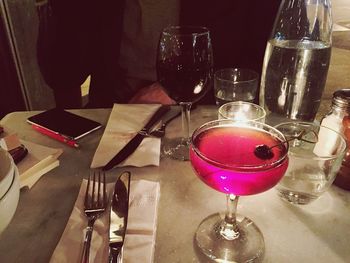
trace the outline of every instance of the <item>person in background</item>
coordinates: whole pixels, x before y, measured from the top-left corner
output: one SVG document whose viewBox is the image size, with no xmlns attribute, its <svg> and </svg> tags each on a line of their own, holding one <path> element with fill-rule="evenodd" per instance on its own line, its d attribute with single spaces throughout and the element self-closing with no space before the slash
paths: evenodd
<svg viewBox="0 0 350 263">
<path fill-rule="evenodd" d="M 72 1 L 66 0 L 47 0 L 46 3 L 38 6 L 39 22 L 39 32 L 37 42 L 38 63 L 44 80 L 53 91 L 57 107 L 66 108 L 82 108 L 81 91 L 81 86 L 90 74 L 91 78 L 89 90 L 89 101 L 87 107 L 110 107 L 118 98 L 122 98 L 124 94 L 118 94 L 121 90 L 114 88 L 119 86 L 121 72 L 118 63 L 122 25 L 124 1 L 106 0 L 107 1 L 77 0 Z"/>
<path fill-rule="evenodd" d="M 65 19 L 56 21 L 56 27 L 60 28 L 56 42 L 52 43 L 42 56 L 46 62 L 42 66 L 43 70 L 49 64 L 49 73 L 45 79 L 49 85 L 54 91 L 57 104 L 66 107 L 70 104 L 65 98 L 74 91 L 74 102 L 79 97 L 81 85 L 90 73 L 91 77 L 88 107 L 111 107 L 114 102 L 123 103 L 152 103 L 173 104 L 171 100 L 157 81 L 156 70 L 156 57 L 159 37 L 163 28 L 170 25 L 196 25 L 208 27 L 211 34 L 214 59 L 214 70 L 226 67 L 238 67 L 249 68 L 261 73 L 261 71 L 266 44 L 281 0 L 272 0 L 268 1 L 254 0 L 247 1 L 217 0 L 214 5 L 211 0 L 172 0 L 162 1 L 132 0 L 114 1 L 110 0 L 99 4 L 78 0 L 73 3 L 62 0 L 51 0 L 54 13 L 52 14 Z M 209 91 L 200 103 L 214 103 L 214 93 Z M 69 76 L 62 79 L 63 72 Z"/>
</svg>

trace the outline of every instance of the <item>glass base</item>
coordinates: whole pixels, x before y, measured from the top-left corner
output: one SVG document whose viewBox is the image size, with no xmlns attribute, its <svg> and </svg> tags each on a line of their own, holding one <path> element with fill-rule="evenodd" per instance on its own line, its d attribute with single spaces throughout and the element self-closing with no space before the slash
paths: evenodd
<svg viewBox="0 0 350 263">
<path fill-rule="evenodd" d="M 178 138 L 168 139 L 164 138 L 162 144 L 161 157 L 169 157 L 173 159 L 185 161 L 189 161 L 189 141 L 186 139 L 182 138 Z"/>
<path fill-rule="evenodd" d="M 281 199 L 290 203 L 297 205 L 306 205 L 312 202 L 318 198 L 318 196 L 306 193 L 299 192 L 285 189 L 277 189 L 278 195 Z"/>
<path fill-rule="evenodd" d="M 204 219 L 199 226 L 196 232 L 195 241 L 199 249 L 208 257 L 215 262 L 223 262 L 227 263 L 232 262 L 261 262 L 264 256 L 265 246 L 263 236 L 258 227 L 248 218 L 238 215 L 236 217 L 239 234 L 234 238 L 228 239 L 220 234 L 221 227 L 224 219 L 224 214 L 216 213 Z"/>
</svg>

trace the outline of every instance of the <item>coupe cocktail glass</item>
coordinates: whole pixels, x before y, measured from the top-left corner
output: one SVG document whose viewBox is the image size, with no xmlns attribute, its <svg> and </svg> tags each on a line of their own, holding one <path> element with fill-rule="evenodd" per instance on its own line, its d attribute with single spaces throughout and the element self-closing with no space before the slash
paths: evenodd
<svg viewBox="0 0 350 263">
<path fill-rule="evenodd" d="M 275 186 L 283 176 L 288 166 L 288 143 L 282 133 L 270 126 L 257 121 L 237 122 L 230 120 L 216 120 L 207 123 L 198 128 L 193 134 L 191 139 L 190 156 L 191 163 L 198 177 L 205 183 L 216 190 L 226 194 L 227 198 L 227 210 L 225 214 L 216 213 L 204 219 L 198 228 L 195 237 L 196 243 L 203 253 L 216 262 L 249 262 L 263 258 L 264 252 L 264 239 L 258 227 L 248 218 L 236 214 L 236 210 L 239 196 L 251 195 L 263 192 Z M 272 153 L 265 158 L 256 154 L 255 148 L 265 144 Z"/>
</svg>

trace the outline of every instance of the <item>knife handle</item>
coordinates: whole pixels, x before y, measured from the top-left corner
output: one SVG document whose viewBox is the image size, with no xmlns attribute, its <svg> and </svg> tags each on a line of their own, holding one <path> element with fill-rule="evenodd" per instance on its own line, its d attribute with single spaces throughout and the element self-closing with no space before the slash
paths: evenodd
<svg viewBox="0 0 350 263">
<path fill-rule="evenodd" d="M 160 118 L 161 117 L 168 111 L 170 110 L 170 106 L 166 105 L 162 105 L 153 115 L 151 118 L 140 132 L 148 135 L 149 131 Z"/>
</svg>

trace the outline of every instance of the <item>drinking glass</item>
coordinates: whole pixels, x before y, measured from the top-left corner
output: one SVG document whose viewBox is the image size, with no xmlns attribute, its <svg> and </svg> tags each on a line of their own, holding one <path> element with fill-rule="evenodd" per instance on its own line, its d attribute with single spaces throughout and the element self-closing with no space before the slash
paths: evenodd
<svg viewBox="0 0 350 263">
<path fill-rule="evenodd" d="M 215 72 L 214 77 L 214 91 L 216 103 L 218 105 L 222 105 L 228 102 L 233 101 L 242 101 L 253 102 L 255 99 L 257 93 L 259 74 L 253 70 L 241 68 L 224 68 L 226 69 L 221 69 Z"/>
<path fill-rule="evenodd" d="M 190 156 L 191 163 L 197 175 L 204 183 L 218 191 L 227 194 L 227 210 L 225 214 L 217 213 L 209 216 L 201 222 L 196 232 L 195 240 L 197 245 L 203 253 L 216 262 L 249 262 L 262 259 L 265 247 L 263 236 L 259 229 L 249 218 L 236 214 L 237 205 L 239 196 L 251 195 L 263 192 L 275 186 L 283 176 L 288 166 L 288 145 L 283 134 L 276 129 L 263 123 L 254 121 L 240 122 L 229 120 L 216 120 L 207 123 L 198 128 L 193 134 L 191 139 Z M 261 156 L 255 150 L 263 145 L 269 149 L 269 154 Z"/>
<path fill-rule="evenodd" d="M 300 122 L 285 122 L 274 127 L 281 131 L 289 141 L 289 166 L 285 175 L 276 187 L 279 196 L 284 200 L 294 204 L 305 205 L 317 199 L 326 191 L 327 191 L 335 179 L 340 167 L 347 148 L 345 139 L 341 134 L 330 128 L 324 126 L 320 126 L 314 123 Z"/>
<path fill-rule="evenodd" d="M 265 112 L 264 108 L 263 108 L 256 104 L 242 101 L 238 101 L 236 102 L 230 102 L 225 104 L 221 106 L 220 107 L 218 111 L 218 119 L 230 119 L 236 121 L 242 121 L 251 120 L 263 122 L 265 121 L 266 112 Z"/>
<path fill-rule="evenodd" d="M 212 51 L 212 46 L 209 31 L 206 27 L 188 26 L 171 26 L 164 29 L 161 34 L 158 50 L 157 59 L 157 70 L 158 80 L 165 89 L 168 95 L 182 107 L 182 130 L 183 136 L 180 138 L 176 138 L 164 143 L 163 149 L 163 154 L 179 160 L 188 160 L 189 156 L 189 140 L 190 110 L 193 103 L 198 101 L 203 97 L 210 87 L 212 79 L 213 58 Z"/>
</svg>

